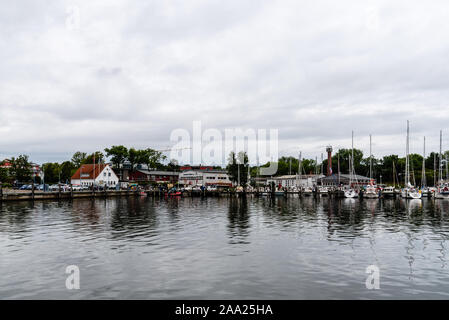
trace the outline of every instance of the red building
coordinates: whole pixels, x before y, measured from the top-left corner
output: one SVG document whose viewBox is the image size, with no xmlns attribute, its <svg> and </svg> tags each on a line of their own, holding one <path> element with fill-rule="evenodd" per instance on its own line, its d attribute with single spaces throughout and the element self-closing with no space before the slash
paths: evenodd
<svg viewBox="0 0 449 320">
<path fill-rule="evenodd" d="M 174 184 L 178 182 L 179 172 L 148 170 L 139 169 L 132 172 L 129 172 L 128 175 L 129 182 L 147 182 L 166 183 L 170 183 Z"/>
</svg>

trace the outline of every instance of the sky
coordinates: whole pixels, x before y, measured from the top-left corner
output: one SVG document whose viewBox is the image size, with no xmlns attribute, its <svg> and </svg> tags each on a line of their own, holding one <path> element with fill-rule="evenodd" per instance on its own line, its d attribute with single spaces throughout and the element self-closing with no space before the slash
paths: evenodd
<svg viewBox="0 0 449 320">
<path fill-rule="evenodd" d="M 439 149 L 439 130 L 443 129 L 443 150 L 449 149 L 449 2 L 444 0 L 422 1 L 289 1 L 240 0 L 88 1 L 49 1 L 19 0 L 0 7 L 0 159 L 26 153 L 37 163 L 69 160 L 75 151 L 93 152 L 109 146 L 122 144 L 128 147 L 164 149 L 172 145 L 169 134 L 179 128 L 192 131 L 192 121 L 201 121 L 202 127 L 222 130 L 226 128 L 279 129 L 279 154 L 314 158 L 324 153 L 326 144 L 335 148 L 350 147 L 352 129 L 355 135 L 354 146 L 369 154 L 369 134 L 372 134 L 372 149 L 375 156 L 405 153 L 406 120 L 410 120 L 411 152 L 422 153 L 425 135 L 427 152 Z"/>
</svg>

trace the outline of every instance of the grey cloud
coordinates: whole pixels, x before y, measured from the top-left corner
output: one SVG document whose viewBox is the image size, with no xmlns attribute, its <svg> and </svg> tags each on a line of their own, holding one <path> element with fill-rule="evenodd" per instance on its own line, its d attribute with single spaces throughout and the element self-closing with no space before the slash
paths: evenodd
<svg viewBox="0 0 449 320">
<path fill-rule="evenodd" d="M 420 153 L 422 137 L 427 136 L 428 150 L 438 148 L 438 129 L 447 129 L 449 118 L 449 76 L 448 4 L 445 0 L 425 3 L 418 1 L 345 1 L 337 3 L 333 1 L 160 1 L 124 1 L 97 1 L 80 3 L 80 28 L 72 31 L 66 28 L 68 1 L 51 1 L 45 6 L 29 1 L 16 2 L 0 11 L 0 158 L 20 153 L 28 153 L 36 161 L 64 160 L 76 150 L 94 151 L 113 144 L 141 147 L 168 146 L 171 131 L 177 128 L 191 129 L 192 121 L 201 120 L 204 128 L 278 128 L 282 153 L 296 155 L 299 150 L 311 156 L 320 155 L 325 144 L 349 147 L 351 130 L 356 131 L 357 145 L 366 151 L 368 134 L 373 134 L 376 155 L 404 152 L 405 120 L 412 121 L 412 149 Z M 446 137 L 444 149 L 449 147 Z"/>
</svg>

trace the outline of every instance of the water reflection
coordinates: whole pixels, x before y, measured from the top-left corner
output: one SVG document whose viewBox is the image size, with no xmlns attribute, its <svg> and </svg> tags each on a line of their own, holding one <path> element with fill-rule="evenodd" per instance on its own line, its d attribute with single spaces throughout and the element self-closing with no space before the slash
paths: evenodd
<svg viewBox="0 0 449 320">
<path fill-rule="evenodd" d="M 228 217 L 228 229 L 230 237 L 229 243 L 234 244 L 242 244 L 249 243 L 244 239 L 248 238 L 250 225 L 249 221 L 248 200 L 245 198 L 229 198 Z"/>
<path fill-rule="evenodd" d="M 85 285 L 78 297 L 89 298 L 102 297 L 125 298 L 188 298 L 192 294 L 197 298 L 258 298 L 373 298 L 373 292 L 364 291 L 365 270 L 368 265 L 377 264 L 386 278 L 375 297 L 390 298 L 411 298 L 415 297 L 448 298 L 447 287 L 449 280 L 448 253 L 449 225 L 448 221 L 449 201 L 388 199 L 344 199 L 304 197 L 242 198 L 172 198 L 124 197 L 113 199 L 93 199 L 53 202 L 13 202 L 0 204 L 0 275 L 0 298 L 32 297 L 49 298 L 70 298 L 70 294 L 61 288 L 60 278 L 54 276 L 68 263 L 79 264 L 84 271 Z"/>
</svg>

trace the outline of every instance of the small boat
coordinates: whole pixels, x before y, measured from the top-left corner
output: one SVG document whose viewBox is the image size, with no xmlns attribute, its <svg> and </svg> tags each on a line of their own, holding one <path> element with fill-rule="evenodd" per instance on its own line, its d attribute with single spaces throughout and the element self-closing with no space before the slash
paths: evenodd
<svg viewBox="0 0 449 320">
<path fill-rule="evenodd" d="M 440 186 L 434 194 L 434 197 L 437 199 L 449 199 L 449 186 L 448 184 L 444 184 Z"/>
<path fill-rule="evenodd" d="M 182 194 L 182 192 L 178 191 L 174 192 L 166 192 L 165 195 L 168 196 L 181 196 Z"/>
<path fill-rule="evenodd" d="M 401 190 L 401 197 L 405 199 L 421 199 L 422 197 L 422 193 L 414 188 L 412 187 L 408 187 Z"/>
<path fill-rule="evenodd" d="M 358 197 L 358 192 L 357 192 L 353 189 L 347 189 L 349 190 L 345 190 L 344 193 L 345 198 L 354 198 Z"/>
<path fill-rule="evenodd" d="M 326 187 L 319 187 L 318 189 L 318 193 L 322 196 L 328 196 L 329 194 L 329 189 Z"/>
<path fill-rule="evenodd" d="M 382 196 L 387 197 L 394 197 L 396 193 L 395 192 L 395 188 L 391 186 L 386 186 L 388 187 L 383 188 L 382 192 L 381 190 Z"/>
<path fill-rule="evenodd" d="M 364 193 L 363 192 L 363 197 L 366 198 L 378 198 L 379 196 L 379 194 L 377 190 L 376 186 L 372 185 L 367 186 L 367 187 Z"/>
<path fill-rule="evenodd" d="M 275 196 L 285 196 L 286 193 L 284 191 L 280 190 L 275 190 L 274 193 Z"/>
<path fill-rule="evenodd" d="M 305 195 L 303 196 L 312 196 L 313 194 L 313 189 L 310 187 L 305 187 L 303 191 L 301 192 Z"/>
</svg>

